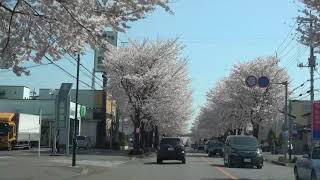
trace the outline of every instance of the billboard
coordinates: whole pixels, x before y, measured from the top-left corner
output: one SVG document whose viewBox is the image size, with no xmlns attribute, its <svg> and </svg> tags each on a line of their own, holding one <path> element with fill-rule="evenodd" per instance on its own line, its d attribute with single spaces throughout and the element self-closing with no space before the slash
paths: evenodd
<svg viewBox="0 0 320 180">
<path fill-rule="evenodd" d="M 106 57 L 104 55 L 105 50 L 101 49 L 95 49 L 94 52 L 94 71 L 97 72 L 103 72 L 104 70 L 104 61 Z M 102 35 L 101 39 L 102 38 L 106 40 L 111 44 L 115 46 L 117 46 L 117 32 L 111 31 L 105 31 Z"/>
<path fill-rule="evenodd" d="M 312 116 L 312 128 L 313 140 L 320 140 L 320 103 L 318 102 L 314 103 L 313 102 L 312 109 L 313 107 Z"/>
</svg>

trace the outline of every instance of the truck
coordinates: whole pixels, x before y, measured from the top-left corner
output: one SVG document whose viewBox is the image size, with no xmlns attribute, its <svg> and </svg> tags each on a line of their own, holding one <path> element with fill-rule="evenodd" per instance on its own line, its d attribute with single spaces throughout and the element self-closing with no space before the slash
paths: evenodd
<svg viewBox="0 0 320 180">
<path fill-rule="evenodd" d="M 32 145 L 39 142 L 40 133 L 40 129 L 39 116 L 37 115 L 25 114 L 21 113 L 5 112 L 0 112 L 0 149 L 6 149 L 10 151 L 12 149 L 30 149 Z"/>
</svg>

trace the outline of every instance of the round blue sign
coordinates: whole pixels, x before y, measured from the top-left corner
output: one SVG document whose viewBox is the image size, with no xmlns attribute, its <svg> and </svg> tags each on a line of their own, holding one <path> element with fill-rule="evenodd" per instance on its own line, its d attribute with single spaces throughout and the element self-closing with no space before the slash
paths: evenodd
<svg viewBox="0 0 320 180">
<path fill-rule="evenodd" d="M 261 76 L 258 80 L 258 84 L 260 88 L 264 88 L 268 87 L 270 82 L 269 78 L 265 76 Z"/>
</svg>

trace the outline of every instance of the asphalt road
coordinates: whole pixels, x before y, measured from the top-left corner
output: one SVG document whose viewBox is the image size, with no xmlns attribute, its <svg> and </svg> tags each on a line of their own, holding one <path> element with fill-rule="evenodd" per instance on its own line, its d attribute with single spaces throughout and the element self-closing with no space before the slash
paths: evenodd
<svg viewBox="0 0 320 180">
<path fill-rule="evenodd" d="M 77 156 L 77 167 L 71 167 L 71 157 L 60 156 L 56 157 L 47 156 L 37 157 L 35 153 L 24 151 L 18 151 L 6 152 L 0 151 L 0 179 L 9 180 L 22 180 L 53 179 L 57 180 L 61 179 L 96 180 L 104 179 L 113 180 L 227 180 L 231 179 L 248 180 L 293 180 L 293 168 L 286 167 L 265 163 L 263 169 L 247 168 L 227 168 L 223 166 L 223 160 L 220 158 L 208 158 L 206 154 L 202 153 L 187 153 L 187 164 L 182 164 L 178 161 L 164 161 L 164 164 L 156 164 L 156 159 L 154 156 L 146 158 L 130 158 L 124 155 L 118 154 L 107 154 L 94 152 L 88 153 L 83 153 Z"/>
</svg>

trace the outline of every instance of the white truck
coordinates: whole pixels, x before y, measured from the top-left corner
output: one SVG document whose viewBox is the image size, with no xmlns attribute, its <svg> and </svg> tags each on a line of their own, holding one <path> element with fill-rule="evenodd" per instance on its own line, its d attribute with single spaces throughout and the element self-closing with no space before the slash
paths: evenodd
<svg viewBox="0 0 320 180">
<path fill-rule="evenodd" d="M 16 149 L 22 149 L 31 148 L 31 144 L 33 144 L 39 142 L 40 132 L 40 127 L 39 116 L 35 115 L 27 114 L 20 113 L 0 112 L 0 148 L 4 148 L 10 150 L 13 148 Z"/>
</svg>

